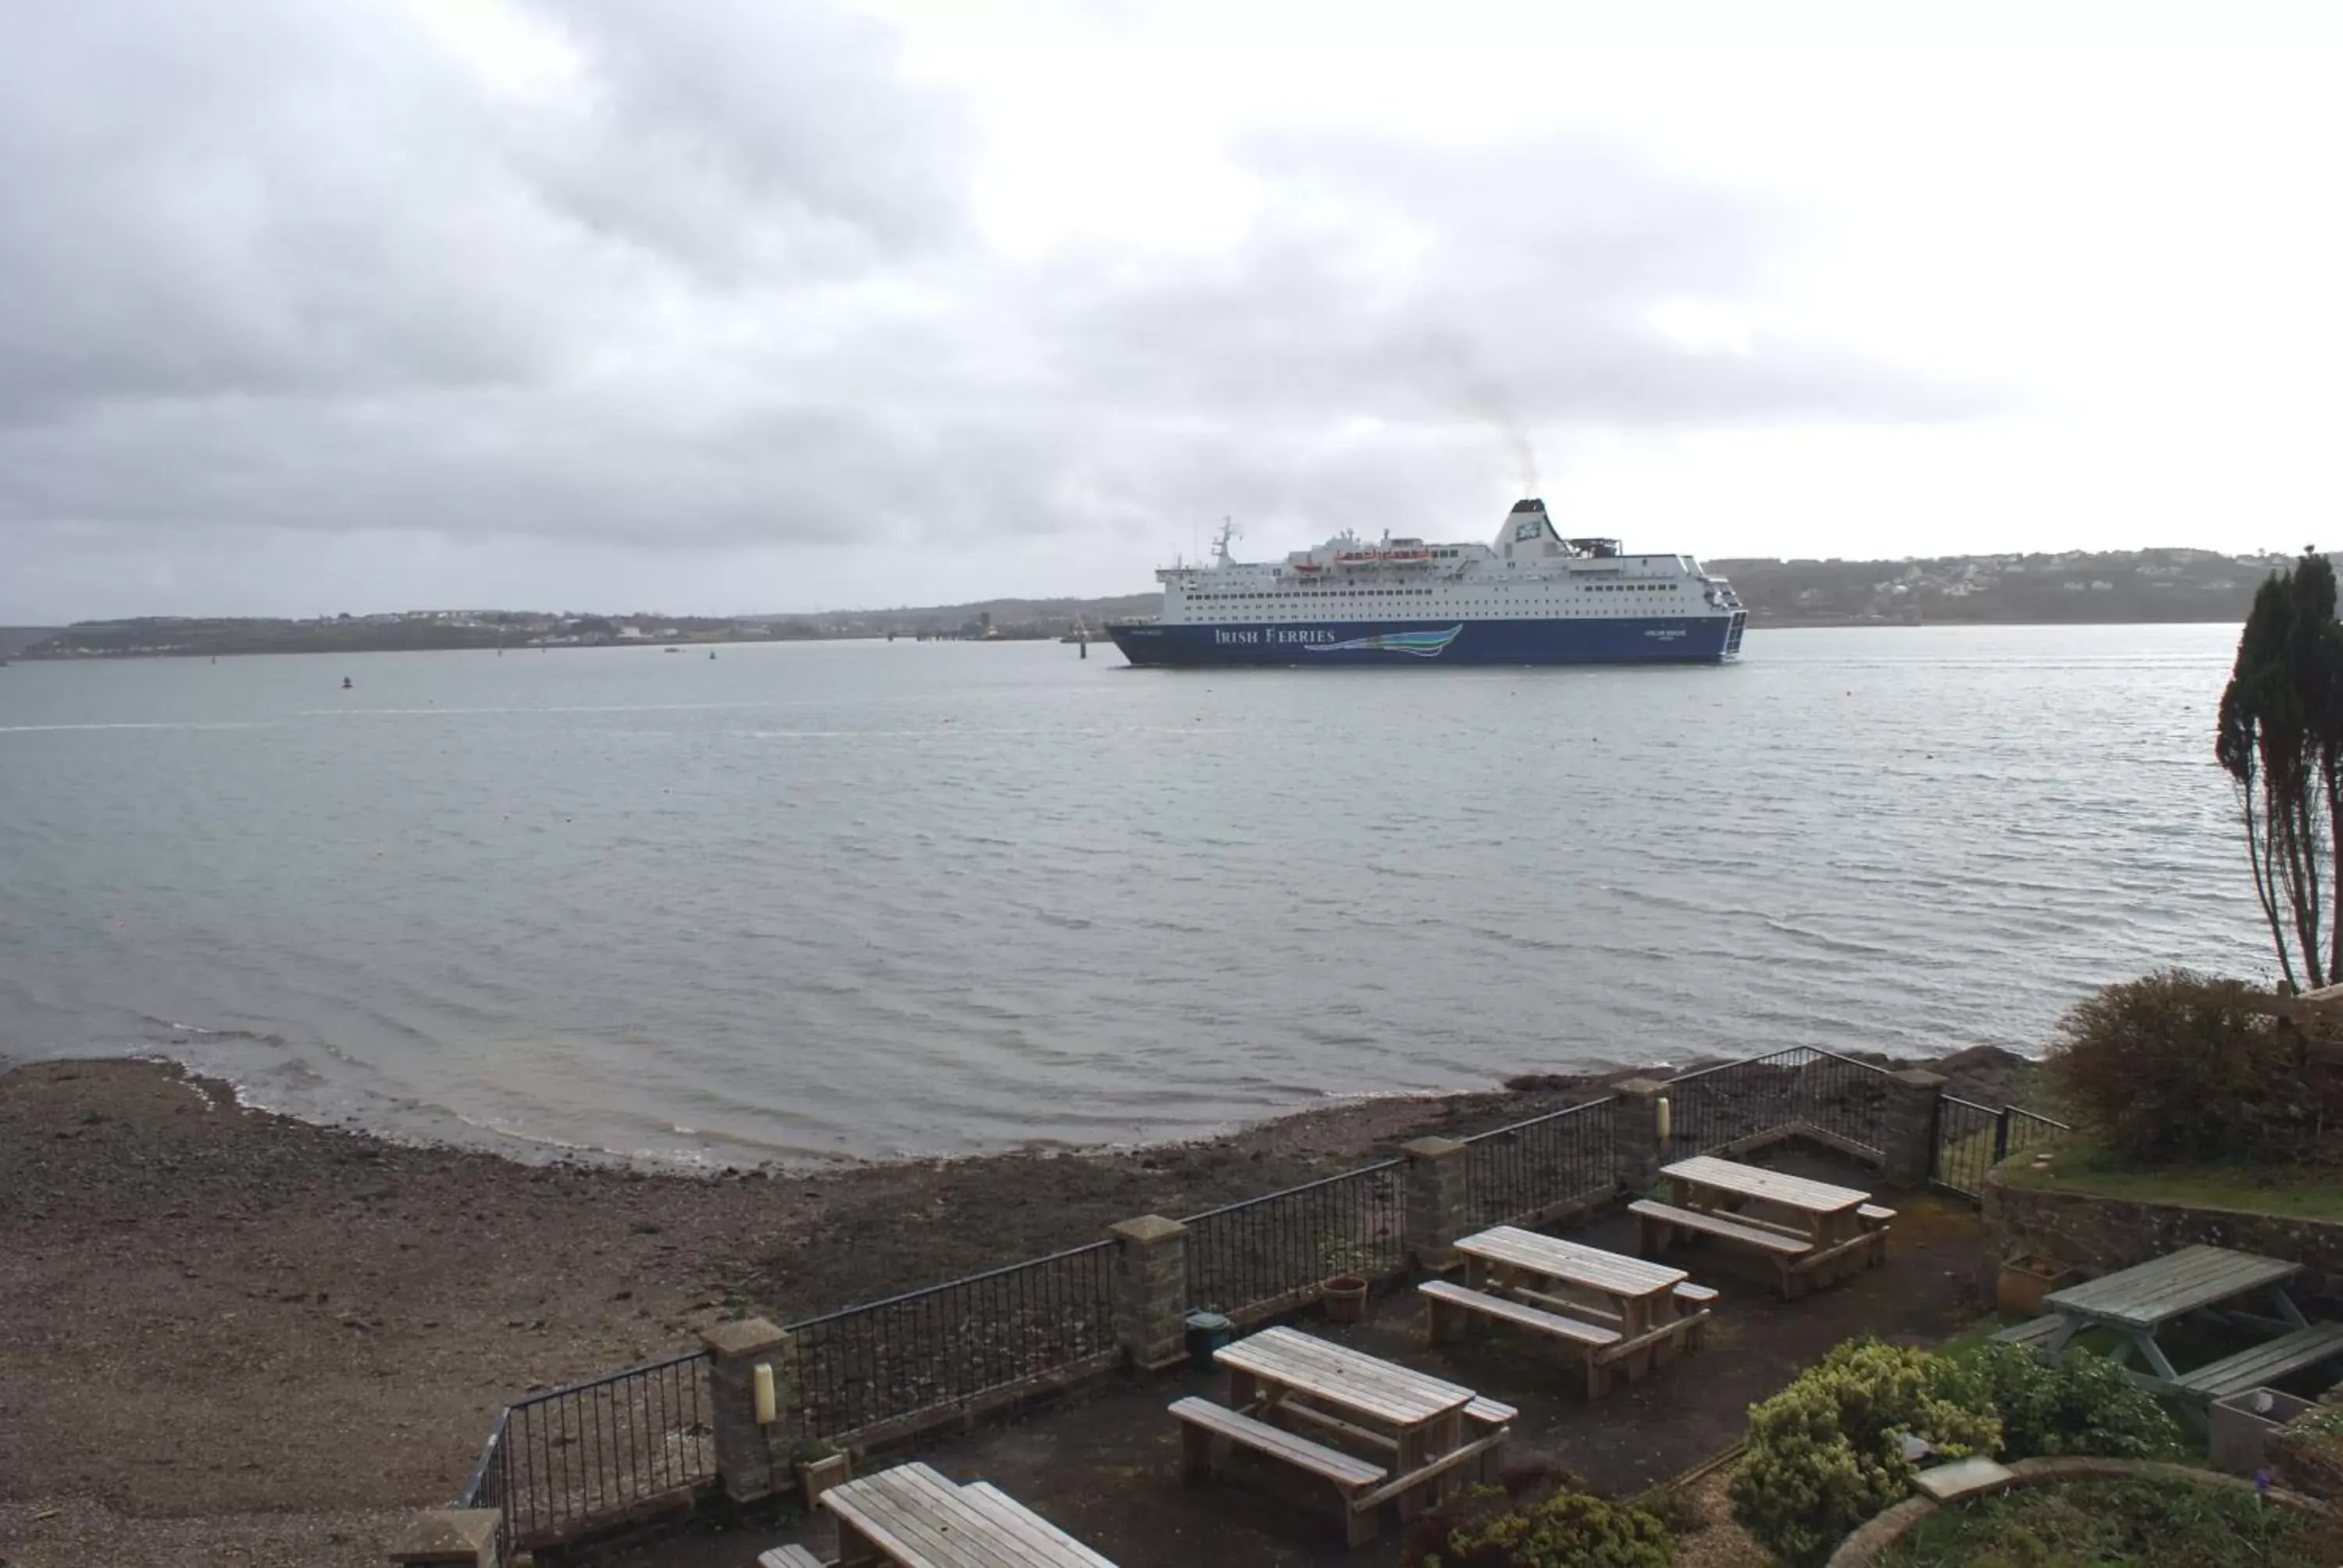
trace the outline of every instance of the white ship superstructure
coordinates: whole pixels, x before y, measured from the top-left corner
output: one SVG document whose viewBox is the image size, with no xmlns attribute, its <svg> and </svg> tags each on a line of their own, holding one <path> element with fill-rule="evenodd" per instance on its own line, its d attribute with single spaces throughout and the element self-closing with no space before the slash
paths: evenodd
<svg viewBox="0 0 2343 1568">
<path fill-rule="evenodd" d="M 1159 569 L 1164 598 L 1161 618 L 1109 628 L 1135 663 L 1321 662 L 1338 655 L 1411 655 L 1458 662 L 1561 663 L 1731 659 L 1738 655 L 1746 612 L 1726 581 L 1711 576 L 1690 555 L 1626 555 L 1614 538 L 1561 537 L 1539 499 L 1518 501 L 1493 543 L 1434 543 L 1410 536 L 1365 540 L 1351 531 L 1274 562 L 1246 563 L 1232 558 L 1230 529 L 1222 531 L 1211 564 Z"/>
</svg>

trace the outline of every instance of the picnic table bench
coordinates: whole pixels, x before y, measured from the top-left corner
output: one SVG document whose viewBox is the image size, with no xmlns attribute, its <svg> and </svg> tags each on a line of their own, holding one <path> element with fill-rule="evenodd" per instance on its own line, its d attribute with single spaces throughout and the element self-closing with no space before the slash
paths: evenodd
<svg viewBox="0 0 2343 1568">
<path fill-rule="evenodd" d="M 2117 1358 L 2131 1380 L 2137 1385 L 2197 1407 L 2343 1357 L 2343 1323 L 2308 1323 L 2285 1287 L 2303 1268 L 2299 1263 L 2205 1245 L 2194 1245 L 2147 1262 L 2053 1292 L 2044 1298 L 2050 1313 L 1996 1334 L 1999 1342 L 2033 1345 L 2045 1359 L 2056 1360 L 2077 1334 L 2097 1327 L 2117 1336 Z M 2185 1373 L 2176 1369 L 2157 1336 L 2166 1326 L 2196 1316 L 2268 1335 L 2261 1342 Z M 2258 1296 L 2268 1306 L 2266 1313 L 2249 1311 L 2236 1304 Z"/>
<path fill-rule="evenodd" d="M 1510 1226 L 1498 1226 L 1462 1239 L 1455 1244 L 1465 1263 L 1465 1284 L 1432 1280 L 1418 1286 L 1426 1304 L 1429 1337 L 1438 1343 L 1466 1316 L 1474 1315 L 1530 1331 L 1567 1344 L 1584 1369 L 1588 1398 L 1601 1397 L 1615 1370 L 1633 1379 L 1691 1344 L 1707 1320 L 1715 1292 L 1690 1284 L 1684 1270 Z"/>
<path fill-rule="evenodd" d="M 758 1568 L 826 1568 L 817 1554 L 805 1546 L 791 1544 L 767 1550 L 759 1553 L 756 1560 Z"/>
<path fill-rule="evenodd" d="M 886 1562 L 900 1568 L 1115 1568 L 1111 1562 L 996 1488 L 979 1483 L 961 1487 L 923 1463 L 910 1462 L 830 1487 L 819 1501 L 837 1517 L 842 1566 Z"/>
<path fill-rule="evenodd" d="M 1759 1253 L 1775 1265 L 1782 1295 L 1794 1299 L 1808 1283 L 1826 1282 L 1847 1261 L 1884 1262 L 1893 1210 L 1871 1203 L 1868 1192 L 1703 1155 L 1662 1168 L 1673 1202 L 1640 1199 L 1629 1206 L 1638 1219 L 1640 1251 L 1663 1253 L 1680 1234 L 1701 1233 Z"/>
<path fill-rule="evenodd" d="M 1451 1484 L 1478 1473 L 1510 1436 L 1511 1407 L 1478 1398 L 1472 1390 L 1288 1328 L 1276 1326 L 1217 1350 L 1214 1359 L 1231 1373 L 1228 1406 L 1191 1397 L 1169 1407 L 1182 1428 L 1184 1469 L 1192 1479 L 1210 1475 L 1224 1445 L 1241 1446 L 1332 1484 L 1340 1498 L 1350 1544 L 1362 1545 L 1373 1533 L 1379 1508 L 1394 1501 L 1403 1517 L 1412 1518 L 1444 1495 Z M 1304 1425 L 1331 1442 L 1294 1431 Z"/>
</svg>

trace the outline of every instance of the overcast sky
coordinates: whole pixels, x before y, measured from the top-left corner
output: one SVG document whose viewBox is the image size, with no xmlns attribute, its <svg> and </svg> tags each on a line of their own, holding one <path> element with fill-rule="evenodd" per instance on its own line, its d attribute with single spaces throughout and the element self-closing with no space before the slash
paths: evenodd
<svg viewBox="0 0 2343 1568">
<path fill-rule="evenodd" d="M 1705 555 L 1876 555 L 2161 544 L 2289 548 L 2343 540 L 2342 5 L 2213 5 L 1378 4 L 1372 0 L 32 0 L 0 52 L 0 622 L 151 613 L 319 613 L 464 604 L 741 612 L 1133 590 L 1233 515 L 1251 555 L 1280 554 L 1341 528 L 1486 538 L 1517 494 L 1541 492 L 1570 529 Z"/>
</svg>

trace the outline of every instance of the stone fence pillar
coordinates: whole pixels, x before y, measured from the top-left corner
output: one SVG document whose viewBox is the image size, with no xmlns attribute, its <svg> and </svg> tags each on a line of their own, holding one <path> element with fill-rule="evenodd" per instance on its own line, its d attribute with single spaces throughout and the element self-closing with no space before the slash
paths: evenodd
<svg viewBox="0 0 2343 1568">
<path fill-rule="evenodd" d="M 1115 1265 L 1114 1318 L 1118 1340 L 1129 1365 L 1142 1371 L 1155 1371 L 1177 1362 L 1183 1354 L 1187 1298 L 1186 1225 L 1158 1215 L 1147 1215 L 1110 1225 L 1109 1233 L 1120 1245 Z"/>
<path fill-rule="evenodd" d="M 1948 1080 L 1922 1069 L 1910 1069 L 1892 1073 L 1882 1132 L 1883 1173 L 1890 1189 L 1916 1190 L 1926 1186 L 1932 1170 L 1940 1097 Z"/>
<path fill-rule="evenodd" d="M 1403 1233 L 1405 1249 L 1415 1268 L 1425 1272 L 1442 1272 L 1453 1267 L 1457 1260 L 1453 1245 L 1463 1231 L 1465 1221 L 1465 1142 L 1430 1135 L 1403 1144 L 1401 1151 L 1406 1161 L 1403 1193 Z"/>
<path fill-rule="evenodd" d="M 751 1318 L 719 1323 L 702 1332 L 700 1338 L 711 1354 L 712 1429 L 718 1470 L 727 1497 L 739 1503 L 768 1497 L 787 1484 L 791 1473 L 786 1424 L 778 1419 L 769 1423 L 758 1422 L 756 1401 L 757 1368 L 768 1366 L 774 1386 L 775 1415 L 790 1401 L 796 1372 L 791 1336 L 767 1320 Z"/>
<path fill-rule="evenodd" d="M 1638 1196 L 1652 1195 L 1658 1187 L 1662 1153 L 1661 1119 L 1668 1085 L 1652 1079 L 1630 1079 L 1613 1087 L 1613 1134 L 1615 1181 L 1623 1191 Z"/>
<path fill-rule="evenodd" d="M 501 1513 L 494 1509 L 450 1509 L 428 1511 L 413 1515 L 394 1539 L 387 1555 L 392 1568 L 499 1568 Z"/>
</svg>

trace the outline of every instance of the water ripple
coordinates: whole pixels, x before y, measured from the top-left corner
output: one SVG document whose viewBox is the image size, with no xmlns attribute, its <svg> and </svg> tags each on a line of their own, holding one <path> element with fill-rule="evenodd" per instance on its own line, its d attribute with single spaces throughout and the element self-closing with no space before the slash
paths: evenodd
<svg viewBox="0 0 2343 1568">
<path fill-rule="evenodd" d="M 695 662 L 608 649 L 522 659 L 449 654 L 12 668 L 0 702 L 0 1055 L 167 1050 L 236 1080 L 250 1099 L 315 1116 L 695 1161 L 849 1157 L 1182 1136 L 1336 1097 L 1480 1087 L 1506 1073 L 1815 1045 L 1918 1051 L 1986 1041 L 2032 1049 L 2062 1009 L 2096 984 L 2165 961 L 2259 974 L 2268 968 L 2210 724 L 2235 643 L 2229 628 L 2100 628 L 1760 633 L 1741 668 L 1162 676 L 1045 645 L 772 645 Z"/>
</svg>

